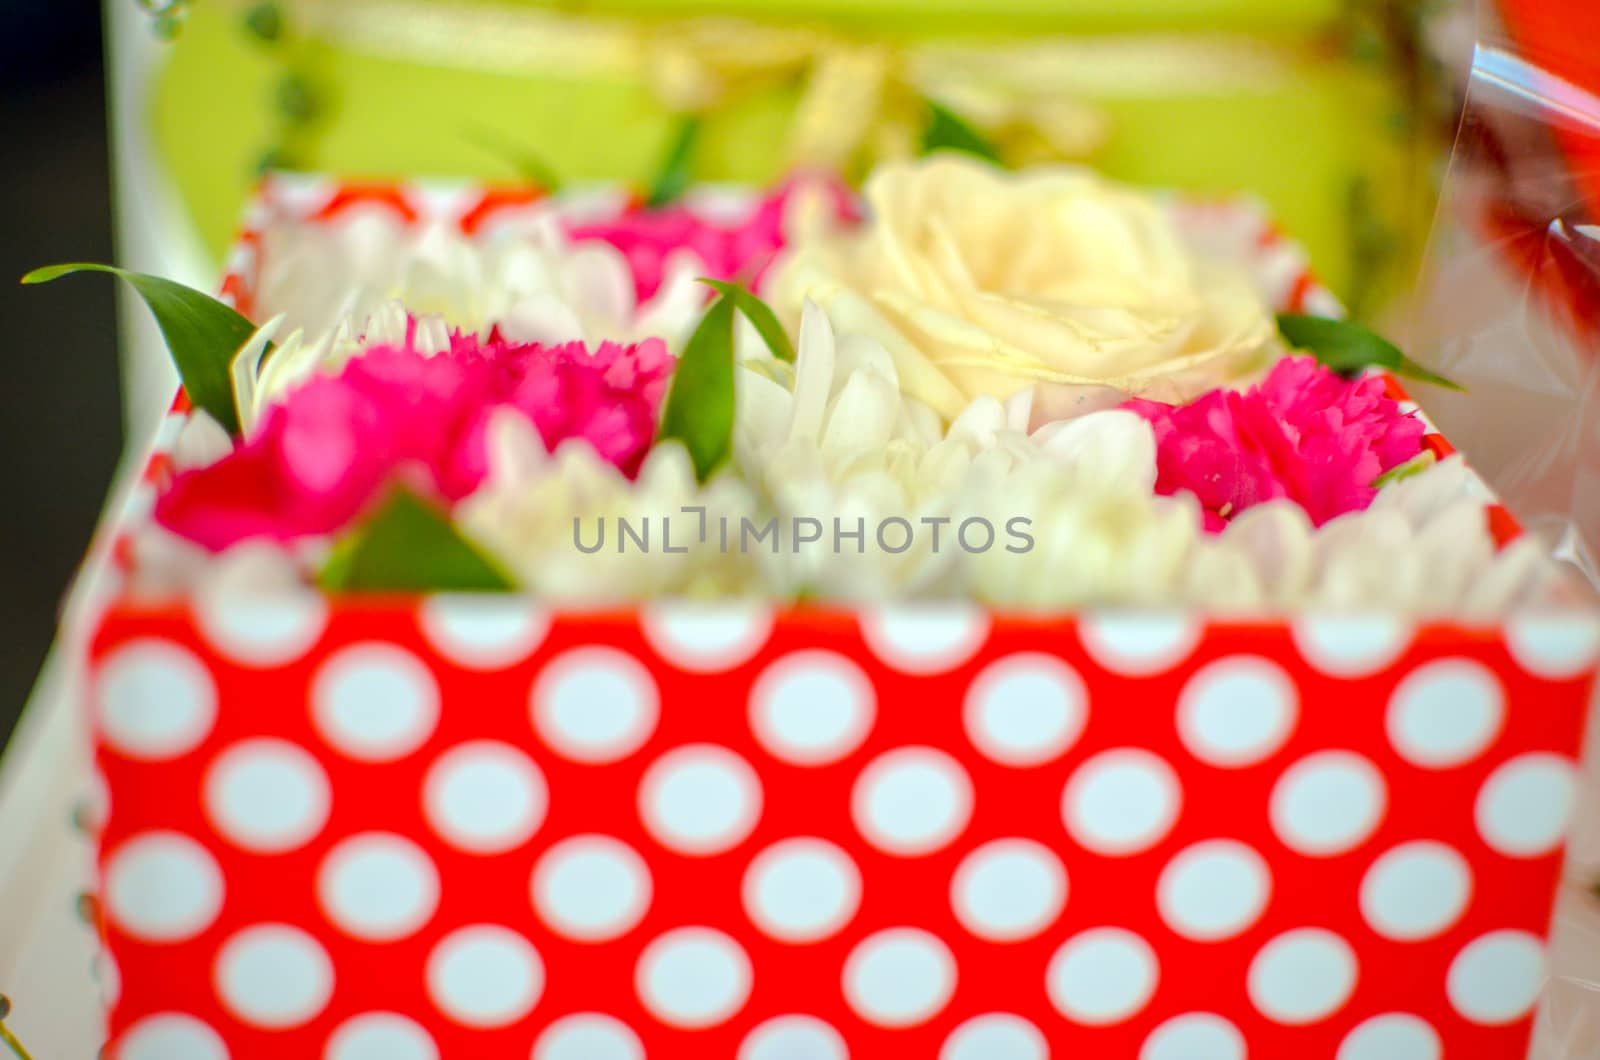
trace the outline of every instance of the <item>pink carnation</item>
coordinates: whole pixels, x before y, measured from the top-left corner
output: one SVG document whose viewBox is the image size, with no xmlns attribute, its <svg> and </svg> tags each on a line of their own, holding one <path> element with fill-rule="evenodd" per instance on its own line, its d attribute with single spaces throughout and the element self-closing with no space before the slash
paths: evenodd
<svg viewBox="0 0 1600 1060">
<path fill-rule="evenodd" d="M 1420 453 L 1425 426 L 1384 394 L 1381 380 L 1370 377 L 1348 382 L 1310 357 L 1288 357 L 1279 361 L 1264 381 L 1247 391 L 1217 389 L 1182 407 L 1140 399 L 1125 404 L 1151 422 L 1157 441 L 1159 494 L 1172 494 L 1186 490 L 1197 496 L 1213 531 L 1245 508 L 1276 498 L 1288 498 L 1302 506 L 1315 526 L 1342 514 L 1366 508 L 1377 492 L 1372 483 L 1383 473 Z"/>
<path fill-rule="evenodd" d="M 785 245 L 784 215 L 795 194 L 820 190 L 828 196 L 838 218 L 851 221 L 857 216 L 849 191 L 838 181 L 799 177 L 785 182 L 761 200 L 749 215 L 731 224 L 706 218 L 679 204 L 653 208 L 635 204 L 614 220 L 571 225 L 567 235 L 576 241 L 601 240 L 618 248 L 626 257 L 635 281 L 637 299 L 642 302 L 654 296 L 664 280 L 667 258 L 682 247 L 695 253 L 706 276 L 720 280 L 735 280 L 754 285 Z"/>
<path fill-rule="evenodd" d="M 253 536 L 284 540 L 339 531 L 361 515 L 389 482 L 400 479 L 453 503 L 475 490 L 487 472 L 486 428 L 492 411 L 510 405 L 527 415 L 551 449 L 567 438 L 585 438 L 606 460 L 632 476 L 653 440 L 659 406 L 675 361 L 659 339 L 625 347 L 607 342 L 591 354 L 580 342 L 551 348 L 457 335 L 449 352 L 427 357 L 408 347 L 376 346 L 348 362 L 338 375 L 313 377 L 268 410 L 256 435 L 214 465 L 179 474 L 157 502 L 156 520 L 175 532 L 216 551 Z"/>
</svg>

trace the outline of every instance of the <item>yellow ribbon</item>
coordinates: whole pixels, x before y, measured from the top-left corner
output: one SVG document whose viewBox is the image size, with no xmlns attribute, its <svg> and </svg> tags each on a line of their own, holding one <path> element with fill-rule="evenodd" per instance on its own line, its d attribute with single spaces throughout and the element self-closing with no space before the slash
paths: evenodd
<svg viewBox="0 0 1600 1060">
<path fill-rule="evenodd" d="M 812 29 L 727 18 L 694 18 L 668 22 L 639 22 L 488 5 L 437 5 L 410 0 L 301 0 L 290 7 L 297 24 L 315 35 L 375 53 L 433 62 L 519 70 L 570 70 L 576 74 L 636 74 L 668 109 L 685 114 L 704 114 L 759 88 L 796 82 L 801 92 L 786 152 L 788 162 L 839 168 L 914 151 L 923 114 L 922 99 L 937 99 L 998 144 L 1042 143 L 1053 157 L 1084 157 L 1105 140 L 1107 125 L 1099 110 L 1055 93 L 1039 94 L 975 77 L 969 65 L 932 61 L 920 45 L 887 45 Z M 990 60 L 1004 62 L 1003 49 L 989 48 Z"/>
<path fill-rule="evenodd" d="M 291 16 L 309 33 L 376 54 L 446 65 L 468 62 L 475 68 L 637 77 L 674 113 L 708 113 L 751 92 L 791 82 L 800 86 L 799 100 L 785 153 L 787 161 L 842 168 L 914 152 L 924 115 L 923 99 L 946 105 L 1018 162 L 1040 157 L 1081 158 L 1095 151 L 1108 135 L 1108 119 L 1057 76 L 1031 80 L 1015 77 L 1009 69 L 1022 59 L 1032 68 L 1074 68 L 1083 41 L 1059 38 L 1041 52 L 1037 44 L 952 46 L 931 42 L 881 43 L 811 28 L 728 18 L 702 17 L 663 22 L 576 15 L 504 5 L 444 5 L 412 0 L 295 0 Z"/>
<path fill-rule="evenodd" d="M 707 17 L 642 29 L 645 80 L 667 108 L 684 113 L 709 112 L 747 91 L 795 80 L 802 86 L 786 153 L 787 161 L 847 168 L 867 149 L 875 159 L 903 156 L 914 151 L 924 115 L 922 101 L 930 98 L 950 108 L 998 144 L 1019 147 L 1018 153 L 1076 159 L 1092 153 L 1107 137 L 1107 121 L 1099 110 L 1059 92 L 1031 93 L 1027 87 L 985 76 L 980 64 L 940 62 L 926 45 L 894 46 L 798 27 Z M 1028 152 L 1026 143 L 1045 149 Z"/>
</svg>

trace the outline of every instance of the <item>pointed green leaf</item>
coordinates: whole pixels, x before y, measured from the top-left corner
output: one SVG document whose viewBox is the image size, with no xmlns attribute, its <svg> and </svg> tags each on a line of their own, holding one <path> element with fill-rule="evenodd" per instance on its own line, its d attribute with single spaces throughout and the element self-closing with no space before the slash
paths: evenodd
<svg viewBox="0 0 1600 1060">
<path fill-rule="evenodd" d="M 396 488 L 378 510 L 338 541 L 317 579 L 320 587 L 332 591 L 409 592 L 460 591 L 502 591 L 514 588 L 510 578 L 461 535 L 442 511 L 406 488 Z"/>
<path fill-rule="evenodd" d="M 206 294 L 170 280 L 101 264 L 72 263 L 38 268 L 22 278 L 24 284 L 46 283 L 65 275 L 83 271 L 105 272 L 123 278 L 141 295 L 158 324 L 191 403 L 208 413 L 232 435 L 240 430 L 231 386 L 230 361 L 256 327 L 237 311 Z"/>
<path fill-rule="evenodd" d="M 1322 364 L 1341 373 L 1356 373 L 1368 367 L 1381 367 L 1401 376 L 1456 390 L 1463 388 L 1410 359 L 1395 345 L 1376 333 L 1351 321 L 1302 314 L 1284 313 L 1277 316 L 1280 333 L 1291 346 L 1308 351 Z"/>
<path fill-rule="evenodd" d="M 735 407 L 733 332 L 735 301 L 719 294 L 691 336 L 676 364 L 662 417 L 658 440 L 677 439 L 683 442 L 693 461 L 698 479 L 703 482 L 728 457 L 731 447 Z"/>
<path fill-rule="evenodd" d="M 647 194 L 645 205 L 651 208 L 661 207 L 677 200 L 691 183 L 693 158 L 700 130 L 700 118 L 692 115 L 682 120 Z"/>
<path fill-rule="evenodd" d="M 1373 481 L 1372 486 L 1380 489 L 1387 485 L 1413 476 L 1425 470 L 1437 461 L 1436 454 L 1431 450 L 1425 449 L 1414 457 L 1389 469 Z"/>
<path fill-rule="evenodd" d="M 949 108 L 933 100 L 927 100 L 928 120 L 923 132 L 921 150 L 924 155 L 940 150 L 950 150 L 968 153 L 998 164 L 1003 164 L 996 148 L 981 134 L 962 118 Z"/>
<path fill-rule="evenodd" d="M 701 282 L 706 284 L 734 302 L 735 306 L 753 325 L 774 357 L 780 360 L 794 362 L 795 351 L 787 335 L 771 307 L 749 290 L 737 284 L 702 277 Z"/>
</svg>

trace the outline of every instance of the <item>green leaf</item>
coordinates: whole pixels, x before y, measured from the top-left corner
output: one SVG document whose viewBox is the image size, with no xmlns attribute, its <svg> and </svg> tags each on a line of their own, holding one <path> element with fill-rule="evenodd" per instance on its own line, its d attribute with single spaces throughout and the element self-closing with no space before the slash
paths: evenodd
<svg viewBox="0 0 1600 1060">
<path fill-rule="evenodd" d="M 525 148 L 513 143 L 510 139 L 488 128 L 479 127 L 467 131 L 464 135 L 467 142 L 483 150 L 509 165 L 523 181 L 551 194 L 559 192 L 563 182 L 546 161 Z"/>
<path fill-rule="evenodd" d="M 686 344 L 674 371 L 657 440 L 680 439 L 692 458 L 698 479 L 704 483 L 730 453 L 734 421 L 735 399 L 733 328 L 735 301 L 719 294 Z"/>
<path fill-rule="evenodd" d="M 1372 486 L 1379 489 L 1392 483 L 1418 474 L 1434 464 L 1437 460 L 1436 454 L 1431 450 L 1425 449 L 1414 457 L 1395 466 L 1386 471 L 1373 481 Z"/>
<path fill-rule="evenodd" d="M 277 0 L 262 0 L 250 8 L 245 14 L 244 23 L 247 29 L 259 40 L 268 43 L 275 43 L 282 37 L 284 25 L 283 15 Z"/>
<path fill-rule="evenodd" d="M 72 263 L 37 268 L 23 277 L 22 284 L 46 283 L 73 272 L 92 271 L 109 273 L 125 279 L 141 295 L 157 321 L 190 401 L 220 423 L 233 436 L 239 429 L 231 383 L 230 364 L 237 351 L 256 329 L 254 324 L 232 308 L 206 294 L 170 280 L 96 263 Z"/>
<path fill-rule="evenodd" d="M 929 116 L 922 135 L 921 150 L 924 155 L 940 150 L 952 150 L 971 154 L 998 164 L 1003 164 L 996 148 L 966 121 L 949 108 L 933 100 L 926 100 Z"/>
<path fill-rule="evenodd" d="M 316 580 L 322 588 L 332 591 L 432 592 L 437 591 L 502 591 L 514 588 L 509 577 L 462 536 L 442 511 L 403 486 L 393 491 L 381 507 L 360 526 L 341 537 Z"/>
<path fill-rule="evenodd" d="M 1310 352 L 1325 366 L 1342 373 L 1355 373 L 1372 366 L 1384 368 L 1398 375 L 1454 390 L 1464 389 L 1459 385 L 1439 375 L 1410 359 L 1395 345 L 1369 329 L 1350 321 L 1302 314 L 1284 313 L 1277 316 L 1279 331 L 1290 345 Z"/>
<path fill-rule="evenodd" d="M 645 205 L 650 208 L 658 208 L 675 201 L 682 195 L 691 182 L 693 157 L 700 131 L 700 117 L 691 115 L 682 120 L 647 194 Z"/>
<path fill-rule="evenodd" d="M 772 309 L 764 301 L 747 289 L 737 284 L 702 277 L 699 282 L 706 284 L 733 301 L 736 307 L 753 325 L 774 357 L 782 361 L 794 362 L 796 357 L 795 351 L 787 335 Z"/>
</svg>

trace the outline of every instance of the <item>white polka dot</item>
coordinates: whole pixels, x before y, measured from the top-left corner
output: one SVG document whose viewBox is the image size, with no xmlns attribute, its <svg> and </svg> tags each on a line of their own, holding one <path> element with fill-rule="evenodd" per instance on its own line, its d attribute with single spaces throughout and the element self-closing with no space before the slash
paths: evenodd
<svg viewBox="0 0 1600 1060">
<path fill-rule="evenodd" d="M 757 1026 L 744 1038 L 736 1060 L 848 1060 L 849 1054 L 847 1044 L 837 1030 L 821 1020 L 811 1016 L 792 1014 L 772 1018 Z"/>
<path fill-rule="evenodd" d="M 242 848 L 261 853 L 281 853 L 298 848 L 316 836 L 327 822 L 331 803 L 330 785 L 324 770 L 310 754 L 285 740 L 263 738 L 241 741 L 220 754 L 206 774 L 203 791 L 206 816 L 221 835 Z"/>
<path fill-rule="evenodd" d="M 1255 656 L 1232 656 L 1207 665 L 1190 678 L 1180 694 L 1177 711 L 1178 733 L 1186 748 L 1201 761 L 1220 767 L 1243 767 L 1261 761 L 1279 749 L 1290 734 L 1298 715 L 1298 693 L 1291 678 L 1276 664 Z"/>
<path fill-rule="evenodd" d="M 1352 1030 L 1342 1041 L 1335 1060 L 1439 1060 L 1443 1055 L 1443 1045 L 1437 1032 L 1427 1023 L 1416 1016 L 1404 1013 L 1387 1013 L 1367 1019 Z"/>
<path fill-rule="evenodd" d="M 312 591 L 277 591 L 247 594 L 240 592 L 195 593 L 195 616 L 201 632 L 218 651 L 239 664 L 260 668 L 275 668 L 289 664 L 305 656 L 319 641 L 327 623 L 328 609 L 324 597 Z"/>
<path fill-rule="evenodd" d="M 989 616 L 979 608 L 958 604 L 923 604 L 912 606 L 883 607 L 863 614 L 859 623 L 863 639 L 875 657 L 890 667 L 903 673 L 923 675 L 947 672 L 966 662 L 980 649 L 987 638 L 990 624 Z"/>
<path fill-rule="evenodd" d="M 964 702 L 963 717 L 966 733 L 977 749 L 987 757 L 1003 765 L 1024 767 L 1042 764 L 1059 756 L 1079 738 L 1087 718 L 1087 692 L 1079 675 L 1059 659 L 1044 653 L 1014 653 L 987 666 L 970 685 Z"/>
<path fill-rule="evenodd" d="M 1511 930 L 1489 932 L 1466 945 L 1451 962 L 1446 979 L 1447 995 L 1453 1008 L 1464 1018 L 1481 1025 L 1498 1025 L 1514 1022 L 1525 1016 L 1537 1001 L 1546 976 L 1544 951 L 1540 940 L 1527 932 Z"/>
<path fill-rule="evenodd" d="M 851 814 L 857 830 L 874 846 L 893 855 L 914 856 L 931 853 L 951 843 L 967 825 L 973 807 L 972 783 L 955 758 L 931 747 L 904 747 L 884 753 L 872 761 L 858 776 L 851 794 Z"/>
<path fill-rule="evenodd" d="M 645 861 L 629 846 L 609 836 L 591 834 L 571 837 L 552 846 L 538 861 L 531 882 L 532 901 L 542 920 L 557 933 L 580 941 L 604 941 L 620 936 L 638 924 L 648 910 L 653 890 L 651 873 Z"/>
<path fill-rule="evenodd" d="M 773 755 L 792 764 L 809 766 L 834 762 L 856 750 L 872 728 L 876 710 L 874 686 L 857 664 L 833 651 L 810 650 L 791 653 L 770 664 L 755 682 L 750 697 L 750 723 L 757 740 Z"/>
<path fill-rule="evenodd" d="M 1399 684 L 1390 700 L 1385 721 L 1390 742 L 1405 759 L 1424 768 L 1444 768 L 1465 763 L 1480 754 L 1498 735 L 1503 721 L 1504 696 L 1496 676 L 1481 664 L 1467 659 L 1445 659 L 1418 667 Z"/>
<path fill-rule="evenodd" d="M 317 896 L 324 914 L 338 928 L 359 939 L 370 941 L 391 941 L 411 936 L 431 919 L 440 898 L 440 881 L 435 865 L 423 849 L 401 835 L 368 831 L 341 841 L 324 859 L 317 876 Z"/>
<path fill-rule="evenodd" d="M 141 527 L 148 524 L 154 509 L 157 499 L 156 489 L 152 483 L 141 482 L 128 493 L 120 522 L 128 527 Z"/>
<path fill-rule="evenodd" d="M 1128 676 L 1149 676 L 1169 670 L 1187 658 L 1203 636 L 1204 626 L 1187 616 L 1175 613 L 1131 613 L 1103 612 L 1086 614 L 1081 618 L 1078 630 L 1082 644 L 1094 661 L 1109 671 Z"/>
<path fill-rule="evenodd" d="M 212 977 L 220 1000 L 231 1013 L 247 1024 L 272 1030 L 301 1026 L 321 1013 L 330 1000 L 334 986 L 334 967 L 324 948 L 309 933 L 287 924 L 261 924 L 237 932 L 222 945 L 217 955 Z"/>
<path fill-rule="evenodd" d="M 645 639 L 659 656 L 680 669 L 693 673 L 723 672 L 743 664 L 760 650 L 770 635 L 774 622 L 770 609 L 750 603 L 709 603 L 675 601 L 644 607 L 640 620 Z"/>
<path fill-rule="evenodd" d="M 1480 790 L 1475 803 L 1475 822 L 1480 836 L 1491 848 L 1506 856 L 1521 858 L 1539 857 L 1553 851 L 1564 839 L 1573 811 L 1576 795 L 1576 769 L 1572 760 L 1550 753 L 1529 753 L 1514 758 L 1495 769 Z"/>
<path fill-rule="evenodd" d="M 136 1022 L 120 1035 L 113 1055 L 119 1060 L 228 1060 L 229 1053 L 223 1040 L 210 1026 L 191 1016 L 173 1012 L 164 1012 L 145 1017 Z"/>
<path fill-rule="evenodd" d="M 106 741 L 116 753 L 141 760 L 172 759 L 198 746 L 210 732 L 217 712 L 217 694 L 210 673 L 192 653 L 176 644 L 153 638 L 140 638 L 118 647 L 101 662 L 95 687 L 98 723 Z"/>
<path fill-rule="evenodd" d="M 1178 934 L 1195 941 L 1217 941 L 1238 935 L 1257 921 L 1266 908 L 1273 882 L 1266 861 L 1248 845 L 1229 839 L 1215 839 L 1192 844 L 1169 861 L 1159 877 L 1156 894 L 1158 910 L 1169 927 Z"/>
<path fill-rule="evenodd" d="M 575 1014 L 555 1021 L 539 1036 L 531 1060 L 645 1060 L 644 1047 L 638 1036 L 625 1024 L 613 1017 L 593 1012 Z"/>
<path fill-rule="evenodd" d="M 772 937 L 789 942 L 813 942 L 832 935 L 844 927 L 855 914 L 860 901 L 862 885 L 859 871 L 849 856 L 837 846 L 822 839 L 801 837 L 780 841 L 762 851 L 752 861 L 743 878 L 742 899 L 747 914 L 760 930 Z"/>
<path fill-rule="evenodd" d="M 543 963 L 537 951 L 524 937 L 508 928 L 488 923 L 460 928 L 443 938 L 429 954 L 425 970 L 426 986 L 432 1001 L 446 1016 L 463 1025 L 476 1028 L 493 1028 L 515 1023 L 528 1013 L 542 996 L 545 979 Z"/>
<path fill-rule="evenodd" d="M 1400 657 L 1409 646 L 1413 633 L 1410 623 L 1399 617 L 1375 615 L 1326 615 L 1296 620 L 1292 626 L 1293 640 L 1302 658 L 1322 673 L 1345 679 L 1364 677 L 1381 671 Z"/>
<path fill-rule="evenodd" d="M 991 841 L 974 850 L 958 865 L 951 882 L 951 904 L 956 917 L 969 932 L 991 941 L 1006 942 L 1032 937 L 1056 921 L 1067 899 L 1068 879 L 1059 858 L 1043 845 L 1023 838 L 1007 838 Z"/>
<path fill-rule="evenodd" d="M 369 1012 L 346 1020 L 329 1038 L 324 1060 L 439 1060 L 440 1053 L 434 1041 L 425 1029 L 412 1019 L 394 1012 Z"/>
<path fill-rule="evenodd" d="M 376 641 L 348 646 L 329 658 L 318 671 L 311 689 L 313 719 L 320 734 L 337 749 L 355 759 L 372 762 L 391 761 L 416 751 L 433 733 L 439 714 L 439 692 L 433 674 L 412 654 L 396 646 Z"/>
<path fill-rule="evenodd" d="M 1083 763 L 1072 775 L 1063 791 L 1062 816 L 1067 830 L 1080 845 L 1100 855 L 1119 856 L 1140 852 L 1156 844 L 1169 832 L 1179 815 L 1182 793 L 1177 775 L 1163 759 L 1138 748 L 1121 748 L 1102 752 Z"/>
<path fill-rule="evenodd" d="M 1376 829 L 1386 809 L 1387 797 L 1383 776 L 1369 760 L 1350 752 L 1334 750 L 1313 753 L 1292 764 L 1274 785 L 1269 802 L 1269 816 L 1276 836 L 1290 848 L 1306 856 L 1325 857 L 1347 852 L 1364 842 Z"/>
<path fill-rule="evenodd" d="M 102 1003 L 109 1008 L 115 1006 L 120 1000 L 122 988 L 122 980 L 119 966 L 108 949 L 102 946 L 93 959 L 92 970 L 94 981 L 98 987 Z"/>
<path fill-rule="evenodd" d="M 747 837 L 761 818 L 762 792 L 758 775 L 742 758 L 723 747 L 704 743 L 682 746 L 659 757 L 646 771 L 639 786 L 638 807 L 642 822 L 657 841 L 678 852 L 698 856 L 714 855 L 737 845 Z"/>
<path fill-rule="evenodd" d="M 522 597 L 493 594 L 441 594 L 426 598 L 419 609 L 419 627 L 428 641 L 442 656 L 468 669 L 486 671 L 505 669 L 526 659 L 543 641 L 550 627 L 550 619 L 547 613 Z"/>
<path fill-rule="evenodd" d="M 1301 928 L 1280 934 L 1260 949 L 1251 962 L 1247 978 L 1248 995 L 1262 1016 L 1281 1024 L 1302 1025 L 1318 1022 L 1340 1008 L 1353 992 L 1358 974 L 1356 955 L 1347 942 L 1331 932 L 1316 928 Z"/>
<path fill-rule="evenodd" d="M 1123 1022 L 1144 1008 L 1154 993 L 1159 977 L 1159 965 L 1154 950 L 1140 936 L 1120 928 L 1104 927 L 1085 930 L 1066 941 L 1053 955 L 1046 972 L 1046 988 L 1053 1006 L 1067 1019 L 1084 1025 L 1108 1025 Z"/>
<path fill-rule="evenodd" d="M 971 1018 L 956 1028 L 946 1040 L 939 1054 L 939 1060 L 1049 1060 L 1050 1052 L 1048 1042 L 1036 1026 L 1021 1017 L 1008 1013 L 989 1013 Z"/>
<path fill-rule="evenodd" d="M 1156 1028 L 1145 1041 L 1138 1060 L 1245 1060 L 1248 1045 L 1240 1031 L 1225 1018 L 1209 1012 L 1193 1012 L 1171 1018 Z"/>
<path fill-rule="evenodd" d="M 534 684 L 532 694 L 533 722 L 542 739 L 559 754 L 582 763 L 597 764 L 619 760 L 638 750 L 656 729 L 660 696 L 648 670 L 631 655 L 614 648 L 595 646 L 570 650 L 547 664 Z"/>
<path fill-rule="evenodd" d="M 686 927 L 667 932 L 648 944 L 635 967 L 635 989 L 641 1001 L 656 1017 L 675 1028 L 696 1029 L 721 1024 L 744 1006 L 752 985 L 752 968 L 747 955 L 731 937 L 709 927 Z"/>
<path fill-rule="evenodd" d="M 480 854 L 502 853 L 527 843 L 543 823 L 548 804 L 548 789 L 543 775 L 532 759 L 512 745 L 490 740 L 477 740 L 457 745 L 440 756 L 426 774 L 423 786 L 423 808 L 430 825 L 441 838 L 465 852 Z"/>
<path fill-rule="evenodd" d="M 1552 680 L 1561 680 L 1580 676 L 1593 666 L 1600 655 L 1600 622 L 1592 614 L 1580 611 L 1566 614 L 1512 616 L 1506 626 L 1507 644 L 1519 666 L 1532 674 Z"/>
<path fill-rule="evenodd" d="M 864 1020 L 875 1025 L 892 1028 L 909 1027 L 929 1020 L 943 1009 L 955 991 L 957 972 L 956 962 L 946 945 L 932 934 L 913 928 L 890 928 L 866 937 L 850 952 L 843 969 L 843 986 L 846 1002 Z"/>
<path fill-rule="evenodd" d="M 116 848 L 106 862 L 103 896 L 109 916 L 132 936 L 152 942 L 175 942 L 190 938 L 207 928 L 220 912 L 224 896 L 224 880 L 220 868 L 203 846 L 186 836 L 169 830 L 139 833 Z"/>
<path fill-rule="evenodd" d="M 82 827 L 92 834 L 97 834 L 104 831 L 110 819 L 112 806 L 111 796 L 108 782 L 100 769 L 96 767 L 91 769 L 90 776 L 80 801 L 76 805 L 77 818 Z"/>
<path fill-rule="evenodd" d="M 1360 885 L 1359 902 L 1363 918 L 1376 933 L 1397 941 L 1415 941 L 1435 936 L 1453 925 L 1465 911 L 1472 894 L 1472 873 L 1465 859 L 1451 847 L 1434 841 L 1425 840 L 1400 844 L 1379 856 L 1365 874 Z"/>
</svg>

